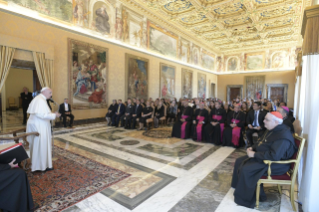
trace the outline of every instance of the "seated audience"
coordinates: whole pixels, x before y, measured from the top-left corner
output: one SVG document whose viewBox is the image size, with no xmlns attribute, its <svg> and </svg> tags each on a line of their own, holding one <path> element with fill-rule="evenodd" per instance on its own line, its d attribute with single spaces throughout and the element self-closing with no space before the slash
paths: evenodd
<svg viewBox="0 0 319 212">
<path fill-rule="evenodd" d="M 264 108 L 264 112 L 272 112 L 273 111 L 273 107 L 271 102 L 269 100 Z"/>
<path fill-rule="evenodd" d="M 163 100 L 159 100 L 158 103 L 157 107 L 155 107 L 154 122 L 154 127 L 156 128 L 158 127 L 159 119 L 164 116 L 165 108 L 163 104 Z"/>
<path fill-rule="evenodd" d="M 130 129 L 132 115 L 134 111 L 134 108 L 131 102 L 131 99 L 128 99 L 127 102 L 127 106 L 125 108 L 125 112 L 121 117 L 121 127 L 124 127 L 126 129 Z"/>
<path fill-rule="evenodd" d="M 177 111 L 177 106 L 175 101 L 172 101 L 172 102 L 169 107 L 168 110 L 167 119 L 167 123 L 169 124 L 174 123 L 175 119 L 176 121 Z"/>
<path fill-rule="evenodd" d="M 294 132 L 294 127 L 292 121 L 291 123 L 291 119 L 288 118 L 289 114 L 289 108 L 285 106 L 280 106 L 282 107 L 278 107 L 277 110 L 282 116 L 283 118 L 283 124 L 287 125 L 290 129 L 291 133 L 294 134 L 295 130 Z"/>
<path fill-rule="evenodd" d="M 257 132 L 259 137 L 262 135 L 265 129 L 264 127 L 264 123 L 263 121 L 266 114 L 265 112 L 261 111 L 261 107 L 262 107 L 260 102 L 254 102 L 253 106 L 253 110 L 249 111 L 249 112 L 246 119 L 246 123 L 248 127 L 248 128 L 246 131 L 246 135 L 248 143 L 248 145 L 252 145 L 253 143 L 253 133 Z"/>
<path fill-rule="evenodd" d="M 192 122 L 193 108 L 188 105 L 188 101 L 184 100 L 183 101 L 183 105 L 180 110 L 176 123 L 173 125 L 172 136 L 173 137 L 181 138 L 186 139 L 190 137 L 190 134 Z"/>
<path fill-rule="evenodd" d="M 295 120 L 294 115 L 293 117 L 293 112 L 289 110 L 289 113 L 288 118 L 291 120 L 292 124 Z M 279 106 L 281 106 L 279 107 L 283 106 L 287 107 L 287 104 L 285 102 L 281 102 Z"/>
<path fill-rule="evenodd" d="M 131 129 L 136 129 L 136 123 L 137 119 L 140 119 L 141 117 L 142 112 L 143 108 L 139 99 L 137 99 L 136 102 L 136 104 L 135 104 L 132 116 L 132 125 Z"/>
<path fill-rule="evenodd" d="M 73 116 L 70 104 L 68 104 L 68 98 L 65 98 L 63 103 L 59 106 L 59 113 L 60 113 L 63 120 L 64 127 L 68 127 L 66 125 L 66 117 L 70 117 L 70 122 L 69 127 L 72 127 L 74 118 L 74 114 Z"/>
<path fill-rule="evenodd" d="M 108 125 L 110 126 L 111 124 L 111 120 L 113 116 L 116 112 L 118 106 L 116 100 L 114 99 L 108 109 L 108 112 L 105 117 Z"/>
<path fill-rule="evenodd" d="M 195 110 L 195 113 L 193 117 L 193 123 L 191 132 L 192 134 L 192 139 L 195 141 L 203 141 L 203 136 L 204 138 L 203 132 L 204 134 L 204 129 L 209 119 L 208 115 L 208 111 L 204 108 L 205 106 L 205 102 L 200 102 L 199 104 L 199 108 Z"/>
<path fill-rule="evenodd" d="M 250 208 L 254 208 L 256 200 L 256 191 L 257 181 L 263 176 L 267 176 L 268 164 L 263 163 L 263 160 L 269 160 L 273 161 L 286 160 L 290 159 L 297 150 L 294 140 L 289 128 L 283 124 L 283 118 L 279 112 L 271 112 L 266 115 L 264 123 L 267 130 L 264 134 L 258 141 L 258 143 L 247 149 L 247 156 L 240 157 L 236 160 L 234 168 L 231 186 L 235 188 L 234 195 L 234 200 L 236 204 Z M 281 175 L 286 173 L 290 168 L 290 164 L 271 164 L 271 175 Z M 263 185 L 261 185 L 260 200 L 265 202 L 266 196 L 263 189 Z"/>
<path fill-rule="evenodd" d="M 140 99 L 140 104 L 142 105 L 143 109 L 146 105 L 144 101 L 144 99 Z"/>
<path fill-rule="evenodd" d="M 112 118 L 112 126 L 118 127 L 120 120 L 120 119 L 123 115 L 125 112 L 125 108 L 124 104 L 123 104 L 121 99 L 118 100 L 118 105 L 115 113 Z"/>
<path fill-rule="evenodd" d="M 241 106 L 241 110 L 246 116 L 249 110 L 248 105 L 247 107 L 247 102 L 242 102 Z"/>
<path fill-rule="evenodd" d="M 151 101 L 147 101 L 146 103 L 146 107 L 143 108 L 142 114 L 140 119 L 139 120 L 139 130 L 142 130 L 144 125 L 146 128 L 147 126 L 146 120 L 152 118 L 153 111 L 153 107 L 151 107 L 150 102 Z"/>
<path fill-rule="evenodd" d="M 224 124 L 226 120 L 226 112 L 222 107 L 222 103 L 220 100 L 215 102 L 215 105 L 211 111 L 209 117 L 209 124 L 207 124 L 204 130 L 204 139 L 206 142 L 213 143 L 217 145 L 220 145 L 222 140 L 222 135 L 224 128 Z"/>
<path fill-rule="evenodd" d="M 0 164 L 0 211 L 7 212 L 29 212 L 33 211 L 34 205 L 30 187 L 26 172 L 22 169 L 18 168 L 18 164 L 14 164 L 15 158 L 11 163 L 7 164 Z"/>
<path fill-rule="evenodd" d="M 227 114 L 226 126 L 223 133 L 222 144 L 224 146 L 228 146 L 239 147 L 243 146 L 243 143 L 242 132 L 245 122 L 245 115 L 244 113 L 240 111 L 240 105 L 235 103 L 234 107 L 234 111 L 229 112 L 228 116 Z"/>
</svg>

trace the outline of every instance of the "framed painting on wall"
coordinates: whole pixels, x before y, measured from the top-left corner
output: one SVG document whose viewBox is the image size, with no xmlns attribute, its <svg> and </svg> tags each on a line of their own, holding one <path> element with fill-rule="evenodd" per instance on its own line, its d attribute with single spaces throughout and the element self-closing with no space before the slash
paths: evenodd
<svg viewBox="0 0 319 212">
<path fill-rule="evenodd" d="M 167 65 L 163 63 L 160 63 L 160 96 L 164 98 L 174 98 L 175 96 L 175 69 L 177 69 L 173 66 Z"/>
<path fill-rule="evenodd" d="M 74 109 L 82 109 L 103 108 L 107 107 L 108 88 L 107 90 L 108 66 L 108 49 L 103 47 L 96 46 L 88 43 L 71 39 L 68 39 L 68 67 L 69 83 L 68 87 L 69 99 L 70 103 Z"/>
<path fill-rule="evenodd" d="M 126 94 L 126 98 L 138 98 L 147 99 L 148 97 L 148 92 L 149 82 L 148 78 L 149 72 L 149 60 L 147 59 L 132 55 L 128 54 L 126 54 L 125 62 L 126 68 L 126 81 L 125 86 Z"/>
<path fill-rule="evenodd" d="M 204 98 L 205 100 L 206 96 L 206 92 L 207 88 L 206 89 L 207 85 L 206 80 L 206 75 L 204 74 L 198 73 L 198 88 L 197 93 L 198 93 L 197 97 L 200 98 Z"/>
<path fill-rule="evenodd" d="M 182 90 L 181 97 L 184 98 L 192 98 L 193 86 L 193 72 L 189 70 L 185 69 L 182 69 L 182 81 L 181 83 L 182 87 L 181 92 Z"/>
<path fill-rule="evenodd" d="M 263 76 L 246 76 L 245 78 L 246 96 L 247 99 L 251 99 L 258 100 L 262 98 L 266 98 L 262 95 L 264 95 L 265 81 L 265 75 L 261 75 Z"/>
<path fill-rule="evenodd" d="M 245 66 L 246 64 L 245 69 L 248 70 L 263 70 L 265 65 L 265 53 L 247 53 L 249 54 L 245 54 L 245 62 L 246 60 Z"/>
</svg>

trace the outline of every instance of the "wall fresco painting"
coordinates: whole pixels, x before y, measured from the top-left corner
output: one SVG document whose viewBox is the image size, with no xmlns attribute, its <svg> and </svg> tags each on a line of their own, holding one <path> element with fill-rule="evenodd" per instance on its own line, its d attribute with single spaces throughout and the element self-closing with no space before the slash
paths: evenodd
<svg viewBox="0 0 319 212">
<path fill-rule="evenodd" d="M 175 69 L 177 69 L 173 66 L 168 65 L 161 63 L 160 66 L 160 96 L 164 98 L 174 98 L 175 96 Z"/>
<path fill-rule="evenodd" d="M 107 84 L 108 62 L 108 49 L 83 42 L 70 39 L 68 40 L 69 56 L 69 96 L 70 104 L 76 109 L 101 108 L 106 107 L 107 103 Z"/>
<path fill-rule="evenodd" d="M 200 98 L 204 98 L 205 100 L 206 96 L 206 92 L 207 88 L 206 85 L 207 87 L 206 79 L 206 75 L 204 74 L 198 73 L 198 93 L 197 97 Z"/>
<path fill-rule="evenodd" d="M 193 84 L 193 72 L 189 70 L 185 69 L 182 69 L 182 84 L 181 82 L 182 88 L 182 92 L 181 97 L 184 98 L 192 98 Z"/>
<path fill-rule="evenodd" d="M 148 48 L 152 51 L 154 51 L 166 56 L 174 58 L 178 57 L 177 56 L 178 50 L 177 52 L 178 46 L 178 37 L 168 32 L 154 24 L 148 22 Z"/>
<path fill-rule="evenodd" d="M 140 98 L 147 99 L 148 97 L 148 90 L 149 82 L 148 78 L 149 72 L 149 60 L 147 59 L 128 54 L 126 54 L 126 98 Z"/>
</svg>

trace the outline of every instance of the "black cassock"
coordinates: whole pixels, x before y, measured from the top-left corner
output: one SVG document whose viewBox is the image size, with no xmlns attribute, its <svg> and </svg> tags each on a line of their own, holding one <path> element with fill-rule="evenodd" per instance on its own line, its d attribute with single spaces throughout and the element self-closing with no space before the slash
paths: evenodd
<svg viewBox="0 0 319 212">
<path fill-rule="evenodd" d="M 213 143 L 217 145 L 220 145 L 222 140 L 222 132 L 224 128 L 226 117 L 226 112 L 224 109 L 220 108 L 219 109 L 213 108 L 215 109 L 212 109 L 210 114 L 209 117 L 209 124 L 206 125 L 204 131 L 204 138 L 206 142 Z M 212 125 L 211 122 L 218 122 L 220 123 L 215 126 Z"/>
<path fill-rule="evenodd" d="M 242 134 L 245 123 L 245 116 L 246 116 L 243 112 L 239 111 L 240 112 L 236 113 L 233 111 L 232 111 L 228 113 L 226 122 L 226 126 L 223 133 L 222 145 L 225 146 L 241 147 L 244 143 Z M 238 128 L 235 128 L 230 127 L 230 124 L 232 124 L 234 120 L 238 121 L 237 126 Z M 234 137 L 233 139 L 233 134 L 235 134 L 236 135 L 236 130 L 239 130 L 238 127 L 240 130 L 239 134 L 235 137 L 239 138 L 237 139 Z"/>
<path fill-rule="evenodd" d="M 27 176 L 24 170 L 19 168 L 12 169 L 8 164 L 0 164 L 0 209 L 5 211 L 16 212 L 24 212 L 33 211 L 33 201 L 29 183 Z"/>
<path fill-rule="evenodd" d="M 176 122 L 173 126 L 172 135 L 172 137 L 182 138 L 182 128 L 184 123 L 179 120 L 182 119 L 183 116 L 187 116 L 187 118 L 185 118 L 185 122 L 186 122 L 184 126 L 185 126 L 185 139 L 190 138 L 191 127 L 192 123 L 193 108 L 189 107 L 182 107 L 180 112 L 177 117 L 178 117 Z"/>
<path fill-rule="evenodd" d="M 283 124 L 287 125 L 290 129 L 290 130 L 293 135 L 295 131 L 294 130 L 293 123 L 291 121 L 291 119 L 287 118 L 289 117 L 286 117 L 283 122 Z"/>
<path fill-rule="evenodd" d="M 203 136 L 204 130 L 205 127 L 208 122 L 209 118 L 208 117 L 208 111 L 205 109 L 196 109 L 193 117 L 193 121 L 196 121 L 196 124 L 193 123 L 191 132 L 191 136 L 194 141 L 201 141 L 203 140 Z M 199 124 L 199 120 L 200 122 L 204 121 L 204 124 Z"/>
<path fill-rule="evenodd" d="M 236 160 L 234 168 L 231 187 L 235 188 L 234 196 L 236 204 L 251 208 L 255 208 L 256 196 L 256 190 L 257 182 L 263 175 L 267 176 L 268 165 L 263 163 L 263 160 L 269 160 L 273 161 L 286 160 L 290 159 L 297 150 L 294 140 L 289 128 L 286 125 L 282 124 L 276 127 L 272 130 L 264 133 L 256 144 L 252 147 L 255 152 L 254 158 L 250 158 L 246 156 L 241 157 Z M 290 168 L 290 164 L 271 164 L 271 171 L 272 175 L 281 175 L 286 173 Z M 263 190 L 263 184 L 261 186 L 260 200 L 265 200 L 266 196 Z"/>
</svg>

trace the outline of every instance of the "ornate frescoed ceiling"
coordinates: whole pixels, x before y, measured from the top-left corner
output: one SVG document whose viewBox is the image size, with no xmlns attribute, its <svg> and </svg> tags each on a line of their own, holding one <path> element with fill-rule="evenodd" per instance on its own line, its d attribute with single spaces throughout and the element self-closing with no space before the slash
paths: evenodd
<svg viewBox="0 0 319 212">
<path fill-rule="evenodd" d="M 146 11 L 159 19 L 165 20 L 169 25 L 173 25 L 177 30 L 193 37 L 210 48 L 217 53 L 224 54 L 276 47 L 280 48 L 297 46 L 301 46 L 301 38 L 300 34 L 302 14 L 305 7 L 311 5 L 311 0 L 214 0 L 120 0 L 124 3 L 128 3 L 137 9 Z"/>
</svg>

